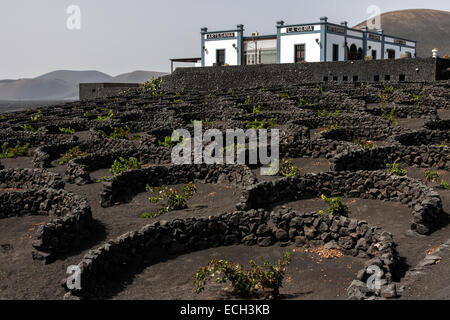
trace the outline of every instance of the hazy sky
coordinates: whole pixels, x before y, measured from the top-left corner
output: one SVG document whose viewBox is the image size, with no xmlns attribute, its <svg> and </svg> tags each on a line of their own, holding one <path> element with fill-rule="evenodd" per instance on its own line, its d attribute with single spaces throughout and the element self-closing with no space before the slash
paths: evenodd
<svg viewBox="0 0 450 320">
<path fill-rule="evenodd" d="M 200 28 L 204 26 L 210 29 L 230 29 L 241 23 L 245 25 L 246 35 L 256 30 L 263 34 L 275 34 L 275 22 L 281 20 L 291 23 L 315 22 L 322 16 L 328 16 L 330 21 L 338 23 L 347 20 L 353 26 L 369 17 L 365 10 L 371 5 L 378 5 L 382 12 L 404 9 L 419 8 L 437 9 L 450 11 L 450 0 L 341 0 L 229 0 L 225 1 L 209 0 L 19 0 L 0 0 L 0 79 L 10 79 L 34 77 L 47 72 L 59 69 L 84 70 L 97 70 L 114 75 L 135 70 L 169 71 L 170 65 L 168 59 L 174 57 L 200 57 Z M 81 10 L 81 30 L 71 30 L 67 29 L 67 21 L 70 15 L 65 12 L 70 5 L 78 5 Z"/>
</svg>

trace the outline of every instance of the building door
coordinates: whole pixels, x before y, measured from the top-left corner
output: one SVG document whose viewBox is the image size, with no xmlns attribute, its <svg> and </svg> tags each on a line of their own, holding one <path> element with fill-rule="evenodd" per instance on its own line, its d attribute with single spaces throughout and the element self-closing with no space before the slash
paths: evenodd
<svg viewBox="0 0 450 320">
<path fill-rule="evenodd" d="M 332 61 L 339 61 L 339 45 L 337 44 L 333 44 L 333 56 Z"/>
<path fill-rule="evenodd" d="M 395 59 L 396 53 L 395 55 L 395 50 L 388 49 L 387 51 L 388 53 L 388 59 Z"/>
<path fill-rule="evenodd" d="M 372 59 L 375 60 L 377 59 L 377 51 L 376 50 L 372 50 Z"/>
<path fill-rule="evenodd" d="M 305 60 L 305 45 L 303 44 L 299 45 L 295 45 L 295 63 L 304 62 Z"/>
<path fill-rule="evenodd" d="M 363 52 L 362 48 L 360 48 L 358 49 L 357 60 L 361 60 L 365 57 L 363 57 Z"/>
<path fill-rule="evenodd" d="M 216 51 L 216 66 L 224 66 L 225 64 L 225 49 L 220 49 Z"/>
<path fill-rule="evenodd" d="M 357 60 L 358 58 L 358 52 L 357 48 L 355 44 L 352 44 L 349 50 L 348 59 L 349 60 Z"/>
</svg>

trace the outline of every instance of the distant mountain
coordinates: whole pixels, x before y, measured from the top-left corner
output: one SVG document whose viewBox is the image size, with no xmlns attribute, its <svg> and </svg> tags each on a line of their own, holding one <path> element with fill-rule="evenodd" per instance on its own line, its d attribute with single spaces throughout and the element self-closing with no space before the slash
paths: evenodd
<svg viewBox="0 0 450 320">
<path fill-rule="evenodd" d="M 134 72 L 122 74 L 115 77 L 114 76 L 115 82 L 130 83 L 143 83 L 152 78 L 166 75 L 166 73 L 149 71 L 134 71 Z"/>
<path fill-rule="evenodd" d="M 71 85 L 78 85 L 79 83 L 92 82 L 109 82 L 113 81 L 113 77 L 107 74 L 97 71 L 79 71 L 61 70 L 57 70 L 59 71 L 54 71 L 40 76 L 35 78 L 37 80 L 52 80 L 56 79 L 65 81 Z"/>
<path fill-rule="evenodd" d="M 432 48 L 439 48 L 439 56 L 450 55 L 450 12 L 426 9 L 414 9 L 412 10 L 406 10 L 394 11 L 381 14 L 381 26 L 385 33 L 389 35 L 396 36 L 418 41 L 417 46 L 417 57 L 430 57 L 432 53 Z M 367 20 L 354 27 L 358 29 L 362 26 L 367 25 Z"/>
<path fill-rule="evenodd" d="M 65 81 L 58 79 L 21 79 L 13 81 L 0 82 L 0 100 L 58 100 L 73 99 L 77 94 L 76 87 Z"/>
<path fill-rule="evenodd" d="M 142 83 L 151 78 L 165 75 L 165 73 L 149 71 L 136 71 L 119 75 L 115 77 L 109 75 L 98 71 L 81 71 L 59 70 L 36 77 L 32 79 L 6 80 L 0 80 L 0 100 L 74 100 L 78 99 L 79 91 L 79 83 L 115 82 L 126 83 Z"/>
</svg>

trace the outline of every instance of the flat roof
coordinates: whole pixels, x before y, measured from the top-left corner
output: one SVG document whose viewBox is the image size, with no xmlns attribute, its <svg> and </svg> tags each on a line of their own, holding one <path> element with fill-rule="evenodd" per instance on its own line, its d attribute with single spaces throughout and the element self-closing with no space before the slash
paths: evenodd
<svg viewBox="0 0 450 320">
<path fill-rule="evenodd" d="M 244 42 L 245 41 L 252 40 L 263 40 L 276 39 L 277 37 L 277 35 L 260 35 L 256 36 L 249 36 L 243 37 Z"/>
<path fill-rule="evenodd" d="M 201 61 L 202 58 L 201 57 L 199 58 L 174 58 L 170 59 L 170 61 L 175 62 L 196 62 Z"/>
</svg>

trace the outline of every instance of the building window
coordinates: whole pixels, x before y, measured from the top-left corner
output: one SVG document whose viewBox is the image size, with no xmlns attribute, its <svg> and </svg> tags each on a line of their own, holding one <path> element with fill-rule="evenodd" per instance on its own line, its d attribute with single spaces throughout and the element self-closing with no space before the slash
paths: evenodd
<svg viewBox="0 0 450 320">
<path fill-rule="evenodd" d="M 372 50 L 372 59 L 375 60 L 377 59 L 377 51 L 376 50 Z"/>
<path fill-rule="evenodd" d="M 339 45 L 337 44 L 333 44 L 333 58 L 332 56 L 333 61 L 339 61 Z"/>
<path fill-rule="evenodd" d="M 388 49 L 387 51 L 388 55 L 388 59 L 395 59 L 396 55 L 395 50 Z"/>
<path fill-rule="evenodd" d="M 385 75 L 385 81 L 390 81 L 390 75 Z"/>
<path fill-rule="evenodd" d="M 380 81 L 380 76 L 379 75 L 375 75 L 374 77 L 374 81 L 376 82 Z"/>
<path fill-rule="evenodd" d="M 305 60 L 305 45 L 303 44 L 299 45 L 295 45 L 295 63 L 304 62 Z"/>
<path fill-rule="evenodd" d="M 275 64 L 276 62 L 276 49 L 259 49 L 256 54 L 254 50 L 250 51 L 244 53 L 244 61 L 246 65 L 265 64 Z"/>
<path fill-rule="evenodd" d="M 399 81 L 402 82 L 406 81 L 406 75 L 402 74 L 400 75 L 399 76 Z"/>
<path fill-rule="evenodd" d="M 343 81 L 346 82 L 348 81 L 348 76 L 343 76 Z"/>
<path fill-rule="evenodd" d="M 224 66 L 225 64 L 225 49 L 220 49 L 216 51 L 216 66 Z"/>
<path fill-rule="evenodd" d="M 362 48 L 359 48 L 359 50 L 355 44 L 352 44 L 349 50 L 348 56 L 348 60 L 362 60 Z"/>
<path fill-rule="evenodd" d="M 359 77 L 357 76 L 353 76 L 353 82 L 357 82 L 359 79 Z"/>
</svg>

